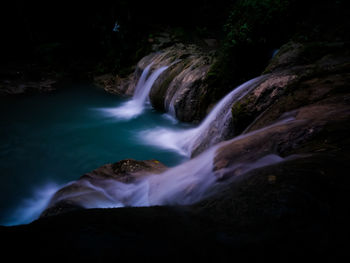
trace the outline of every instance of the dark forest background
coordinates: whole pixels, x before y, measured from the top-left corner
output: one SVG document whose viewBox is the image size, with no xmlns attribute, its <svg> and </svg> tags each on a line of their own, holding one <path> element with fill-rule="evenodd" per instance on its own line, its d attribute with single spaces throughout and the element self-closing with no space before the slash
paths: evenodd
<svg viewBox="0 0 350 263">
<path fill-rule="evenodd" d="M 28 61 L 42 65 L 56 71 L 91 71 L 95 73 L 114 72 L 121 72 L 135 63 L 143 56 L 150 52 L 149 38 L 159 32 L 166 31 L 176 36 L 179 41 L 200 44 L 202 39 L 216 39 L 219 44 L 218 55 L 219 61 L 213 71 L 213 82 L 220 86 L 234 85 L 260 72 L 275 49 L 292 38 L 298 41 L 349 41 L 349 10 L 345 0 L 312 0 L 308 1 L 294 0 L 229 0 L 215 1 L 211 0 L 143 1 L 132 0 L 110 1 L 33 1 L 15 0 L 1 3 L 1 63 L 5 65 L 20 61 Z M 116 21 L 120 26 L 119 32 L 112 32 Z M 234 80 L 230 77 L 233 72 L 242 77 Z"/>
</svg>

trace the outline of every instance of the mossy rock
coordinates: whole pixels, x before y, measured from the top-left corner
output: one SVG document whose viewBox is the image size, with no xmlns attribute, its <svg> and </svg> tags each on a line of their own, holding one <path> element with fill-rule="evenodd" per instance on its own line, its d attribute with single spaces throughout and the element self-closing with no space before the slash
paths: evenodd
<svg viewBox="0 0 350 263">
<path fill-rule="evenodd" d="M 270 62 L 266 69 L 264 70 L 263 74 L 275 72 L 298 66 L 312 64 L 326 56 L 330 54 L 334 54 L 347 52 L 348 48 L 348 44 L 343 42 L 335 42 L 331 43 L 327 42 L 320 42 L 300 43 L 291 41 L 281 47 L 278 52 Z"/>
<path fill-rule="evenodd" d="M 164 102 L 167 94 L 168 88 L 170 84 L 178 74 L 182 71 L 184 67 L 190 63 L 190 59 L 188 58 L 176 64 L 171 68 L 166 71 L 166 74 L 161 75 L 155 82 L 152 87 L 149 97 L 153 107 L 158 110 L 161 111 L 166 111 Z"/>
<path fill-rule="evenodd" d="M 255 112 L 250 112 L 247 107 L 252 103 L 250 98 L 245 99 L 247 100 L 240 101 L 234 104 L 232 108 L 231 107 L 232 121 L 232 125 L 234 128 L 235 134 L 241 134 L 248 125 L 254 121 L 254 118 L 256 114 L 253 113 Z"/>
</svg>

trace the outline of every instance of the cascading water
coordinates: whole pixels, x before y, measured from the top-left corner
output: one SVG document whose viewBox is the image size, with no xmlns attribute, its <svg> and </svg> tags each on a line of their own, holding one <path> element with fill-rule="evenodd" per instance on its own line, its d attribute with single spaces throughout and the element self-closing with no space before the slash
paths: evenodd
<svg viewBox="0 0 350 263">
<path fill-rule="evenodd" d="M 169 67 L 167 66 L 163 66 L 157 69 L 147 78 L 147 77 L 153 64 L 154 63 L 150 63 L 144 70 L 138 82 L 132 99 L 124 104 L 116 108 L 105 108 L 101 110 L 105 112 L 112 116 L 114 116 L 120 119 L 130 119 L 139 116 L 143 112 L 147 98 L 152 87 L 157 78 Z"/>
<path fill-rule="evenodd" d="M 293 155 L 283 158 L 275 154 L 268 153 L 254 159 L 233 162 L 230 166 L 214 171 L 214 161 L 218 153 L 218 149 L 231 144 L 237 141 L 252 138 L 257 134 L 280 125 L 284 125 L 295 122 L 293 118 L 287 118 L 269 126 L 240 136 L 230 140 L 219 143 L 192 159 L 175 167 L 171 168 L 160 174 L 155 174 L 146 176 L 133 183 L 123 183 L 113 179 L 91 180 L 84 178 L 74 182 L 78 185 L 73 189 L 81 189 L 76 192 L 65 194 L 61 194 L 53 199 L 50 206 L 65 200 L 86 208 L 99 208 L 114 207 L 137 206 L 172 205 L 188 205 L 193 204 L 216 193 L 225 182 L 221 180 L 221 174 L 240 174 L 231 177 L 231 180 L 237 180 L 252 170 L 297 158 L 298 156 Z"/>
<path fill-rule="evenodd" d="M 289 158 L 282 158 L 278 155 L 268 154 L 245 161 L 237 161 L 228 167 L 215 171 L 214 166 L 215 159 L 219 148 L 236 141 L 255 135 L 259 130 L 239 136 L 231 140 L 218 143 L 222 138 L 225 127 L 230 120 L 232 105 L 238 101 L 265 80 L 266 76 L 261 76 L 243 84 L 231 92 L 218 103 L 201 125 L 196 128 L 185 130 L 174 130 L 160 129 L 143 132 L 143 138 L 161 147 L 173 149 L 187 155 L 205 138 L 209 139 L 208 148 L 196 157 L 178 166 L 171 168 L 160 174 L 151 174 L 143 177 L 131 183 L 125 183 L 109 178 L 97 180 L 81 179 L 68 185 L 77 184 L 73 191 L 58 191 L 50 201 L 49 208 L 62 201 L 67 201 L 82 207 L 89 208 L 166 205 L 190 205 L 210 196 L 220 189 L 222 174 L 233 173 L 239 170 L 239 175 L 244 174 L 254 169 L 284 161 Z M 118 109 L 128 110 L 128 108 L 134 106 L 141 109 L 137 114 L 141 113 L 148 94 L 154 82 L 167 67 L 162 67 L 158 69 L 147 79 L 152 63 L 145 68 L 141 76 L 133 99 Z M 294 119 L 285 119 L 273 125 L 282 125 Z M 135 110 L 133 114 L 123 114 L 124 117 L 135 116 Z M 268 129 L 268 126 L 260 130 Z"/>
<path fill-rule="evenodd" d="M 8 221 L 3 223 L 6 225 L 14 225 L 26 223 L 30 222 L 38 218 L 44 209 L 48 206 L 51 199 L 54 195 L 61 187 L 53 183 L 49 183 L 45 185 L 40 187 L 36 188 L 32 197 L 24 199 L 13 213 L 7 220 Z"/>
<path fill-rule="evenodd" d="M 225 138 L 228 129 L 225 128 L 229 125 L 231 114 L 231 109 L 232 105 L 241 99 L 266 78 L 266 75 L 252 79 L 241 85 L 232 91 L 221 100 L 199 126 L 195 128 L 186 130 L 174 130 L 158 127 L 154 129 L 140 132 L 140 137 L 143 142 L 163 148 L 173 150 L 183 155 L 190 156 L 194 149 L 204 142 L 207 147 L 219 142 Z"/>
</svg>

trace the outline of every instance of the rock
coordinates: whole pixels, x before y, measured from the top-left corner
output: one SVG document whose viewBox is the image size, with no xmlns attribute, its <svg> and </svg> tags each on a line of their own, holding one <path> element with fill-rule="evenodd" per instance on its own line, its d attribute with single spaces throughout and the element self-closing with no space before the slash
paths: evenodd
<svg viewBox="0 0 350 263">
<path fill-rule="evenodd" d="M 289 42 L 281 47 L 271 61 L 265 70 L 265 73 L 267 73 L 283 69 L 290 68 L 299 64 L 300 56 L 302 52 L 303 46 L 302 44 L 293 42 Z"/>
<path fill-rule="evenodd" d="M 175 44 L 156 52 L 152 53 L 140 60 L 136 66 L 134 73 L 124 78 L 108 74 L 101 76 L 95 78 L 95 83 L 109 92 L 114 94 L 131 96 L 135 89 L 138 80 L 145 68 L 152 62 L 151 72 L 156 69 L 163 66 L 170 66 L 167 70 L 161 74 L 154 84 L 149 94 L 152 105 L 157 110 L 170 112 L 174 116 L 181 121 L 188 122 L 198 122 L 204 117 L 207 112 L 208 105 L 204 104 L 203 99 L 207 94 L 208 87 L 204 82 L 211 66 L 215 60 L 213 53 L 205 53 L 198 47 L 194 45 Z"/>
<path fill-rule="evenodd" d="M 334 53 L 344 52 L 348 53 L 348 48 L 346 43 L 342 42 L 335 42 L 331 43 L 327 42 L 323 42 L 299 43 L 291 41 L 281 47 L 277 53 L 270 62 L 266 69 L 265 68 L 265 73 L 270 73 L 292 68 L 296 66 L 308 65 L 313 63 L 321 59 L 326 55 Z M 339 65 L 339 59 L 338 62 Z"/>
<path fill-rule="evenodd" d="M 209 47 L 213 48 L 218 47 L 218 41 L 215 39 L 211 38 L 209 39 L 204 39 L 204 41 L 208 46 Z"/>
<path fill-rule="evenodd" d="M 154 36 L 154 38 L 149 38 L 148 42 L 152 43 L 152 51 L 157 51 L 161 50 L 170 46 L 176 42 L 176 40 L 172 34 L 165 32 L 161 32 Z"/>
<path fill-rule="evenodd" d="M 251 131 L 265 126 L 272 122 L 282 114 L 285 112 L 291 111 L 304 105 L 315 104 L 319 105 L 330 104 L 334 105 L 338 104 L 348 103 L 350 98 L 346 91 L 347 84 L 350 79 L 350 73 L 346 73 L 344 74 L 331 74 L 327 76 L 313 78 L 302 81 L 298 81 L 296 85 L 291 86 L 285 95 L 276 100 L 273 106 L 266 107 L 264 111 L 260 111 L 260 116 L 250 124 L 246 131 Z"/>
<path fill-rule="evenodd" d="M 350 107 L 346 104 L 331 104 L 316 104 L 300 108 L 284 115 L 284 119 L 280 120 L 275 123 L 238 137 L 226 142 L 217 150 L 214 161 L 214 169 L 220 179 L 236 177 L 242 173 L 239 169 L 243 169 L 245 164 L 249 165 L 254 162 L 264 157 L 272 154 L 284 157 L 294 154 L 310 154 L 318 152 L 321 147 L 327 152 L 331 148 L 325 141 L 330 141 L 333 136 L 335 137 L 339 135 L 333 131 L 334 135 L 328 132 L 331 127 L 336 127 L 341 132 L 349 127 L 339 128 L 350 120 Z M 311 147 L 307 145 L 311 144 Z"/>
<path fill-rule="evenodd" d="M 0 68 L 0 96 L 15 95 L 19 95 L 37 93 L 42 93 L 51 92 L 56 90 L 57 77 L 54 73 L 49 71 L 47 68 L 43 68 L 37 65 L 25 65 L 18 65 L 14 64 L 9 66 L 5 68 Z"/>
<path fill-rule="evenodd" d="M 94 77 L 94 83 L 98 86 L 102 88 L 107 92 L 113 94 L 115 94 L 121 96 L 132 96 L 134 88 L 136 88 L 132 85 L 136 85 L 134 79 L 134 75 L 132 74 L 124 78 L 121 77 L 117 75 L 107 74 L 105 74 L 100 76 Z"/>
<path fill-rule="evenodd" d="M 261 158 L 271 154 L 284 157 L 294 154 L 313 154 L 323 152 L 329 152 L 340 147 L 342 143 L 340 138 L 344 138 L 347 132 L 350 113 L 350 95 L 348 91 L 348 84 L 350 80 L 350 53 L 342 48 L 335 49 L 332 45 L 320 45 L 323 49 L 314 56 L 315 60 L 311 60 L 311 55 L 305 60 L 300 61 L 300 54 L 306 52 L 308 46 L 300 44 L 292 43 L 281 48 L 279 57 L 267 67 L 273 72 L 268 74 L 264 81 L 232 107 L 232 126 L 238 136 L 222 145 L 217 151 L 214 163 L 214 168 L 217 172 L 217 176 L 221 179 L 236 177 L 244 173 L 244 169 Z M 290 62 L 290 68 L 285 67 Z M 330 145 L 331 141 L 337 145 Z"/>
<path fill-rule="evenodd" d="M 346 93 L 346 86 L 349 79 L 350 62 L 350 55 L 348 51 L 341 49 L 333 50 L 333 46 L 330 48 L 333 53 L 323 52 L 319 51 L 316 60 L 312 61 L 310 57 L 305 61 L 300 61 L 300 55 L 306 52 L 309 47 L 294 43 L 290 43 L 279 50 L 279 56 L 271 62 L 266 71 L 272 71 L 266 81 L 260 84 L 254 91 L 250 93 L 232 107 L 233 125 L 237 135 L 245 131 L 249 131 L 263 127 L 275 121 L 283 113 L 311 104 L 320 103 L 327 98 L 332 97 L 336 100 L 338 95 Z M 290 66 L 287 69 L 288 62 Z"/>
<path fill-rule="evenodd" d="M 96 169 L 91 172 L 84 175 L 80 178 L 83 179 L 88 178 L 89 180 L 98 179 L 103 179 L 107 178 L 117 180 L 124 183 L 130 183 L 150 173 L 158 173 L 162 172 L 167 169 L 165 165 L 156 160 L 139 161 L 132 159 L 122 160 L 117 162 L 113 164 L 107 164 L 100 167 Z"/>
<path fill-rule="evenodd" d="M 3 95 L 3 96 L 8 95 L 21 95 L 31 93 L 42 93 L 51 92 L 57 89 L 55 87 L 56 80 L 52 79 L 42 79 L 44 80 L 36 81 L 14 80 L 8 80 L 0 81 L 0 96 Z"/>
<path fill-rule="evenodd" d="M 138 67 L 143 68 L 153 61 L 153 67 L 157 68 L 164 65 L 173 65 L 167 69 L 156 81 L 153 86 L 150 93 L 150 99 L 153 106 L 160 111 L 167 111 L 181 121 L 188 122 L 198 122 L 205 116 L 208 105 L 202 105 L 202 98 L 206 95 L 208 87 L 204 82 L 211 66 L 214 62 L 214 56 L 203 53 L 198 47 L 191 45 L 187 45 L 177 44 L 164 50 L 160 53 L 154 54 L 144 58 L 139 62 Z"/>
<path fill-rule="evenodd" d="M 156 160 L 139 161 L 131 159 L 127 159 L 111 164 L 106 164 L 84 175 L 78 180 L 70 183 L 57 191 L 50 201 L 50 203 L 42 214 L 41 217 L 51 216 L 70 211 L 84 208 L 88 208 L 92 203 L 95 208 L 99 203 L 110 203 L 110 206 L 118 206 L 118 201 L 115 201 L 120 198 L 113 199 L 113 193 L 108 190 L 114 191 L 112 188 L 119 182 L 125 184 L 131 184 L 145 176 L 152 174 L 158 174 L 168 169 L 163 164 Z M 125 200 L 118 200 L 125 205 L 127 205 L 127 197 L 119 197 Z"/>
</svg>

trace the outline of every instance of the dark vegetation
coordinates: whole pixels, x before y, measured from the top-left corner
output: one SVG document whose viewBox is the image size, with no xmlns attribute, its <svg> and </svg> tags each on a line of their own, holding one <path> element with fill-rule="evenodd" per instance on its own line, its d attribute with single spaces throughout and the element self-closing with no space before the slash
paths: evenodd
<svg viewBox="0 0 350 263">
<path fill-rule="evenodd" d="M 160 31 L 167 31 L 185 41 L 190 41 L 199 36 L 215 34 L 219 30 L 226 16 L 224 11 L 230 1 L 224 1 L 219 5 L 211 1 L 179 1 L 166 3 L 162 1 L 140 1 L 136 0 L 126 1 L 66 1 L 32 2 L 20 1 L 10 1 L 3 9 L 2 26 L 2 44 L 1 55 L 8 63 L 15 60 L 35 62 L 58 71 L 74 71 L 78 73 L 82 71 L 92 71 L 97 74 L 112 71 L 121 73 L 137 62 L 142 57 L 150 52 L 150 45 L 149 40 Z M 112 31 L 116 21 L 120 26 L 118 32 Z"/>
<path fill-rule="evenodd" d="M 292 0 L 250 0 L 246 1 L 242 0 L 237 0 L 232 6 L 227 19 L 223 27 L 224 32 L 221 47 L 218 53 L 219 59 L 217 63 L 212 70 L 208 82 L 212 85 L 216 87 L 214 94 L 215 99 L 220 98 L 235 86 L 255 76 L 259 75 L 266 66 L 275 51 L 282 45 L 290 40 L 294 40 L 298 42 L 343 41 L 349 41 L 349 33 L 350 23 L 348 18 L 350 14 L 349 8 L 346 8 L 346 1 L 332 1 L 324 0 L 318 1 L 312 0 L 308 1 Z"/>
<path fill-rule="evenodd" d="M 55 1 L 43 2 L 18 0 L 10 2 L 2 8 L 2 33 L 1 63 L 6 65 L 20 61 L 38 65 L 46 70 L 75 76 L 111 72 L 123 75 L 132 72 L 132 66 L 143 56 L 150 52 L 152 39 L 160 32 L 166 32 L 175 37 L 176 41 L 195 43 L 203 46 L 203 39 L 215 39 L 219 41 L 218 61 L 209 74 L 208 83 L 215 87 L 212 97 L 217 100 L 238 84 L 262 72 L 274 50 L 292 38 L 302 41 L 339 40 L 348 41 L 349 14 L 345 1 L 313 0 L 309 1 L 293 0 L 226 0 L 218 2 L 209 0 L 180 1 L 165 3 L 161 1 Z M 116 21 L 120 26 L 117 32 L 112 31 Z"/>
</svg>

